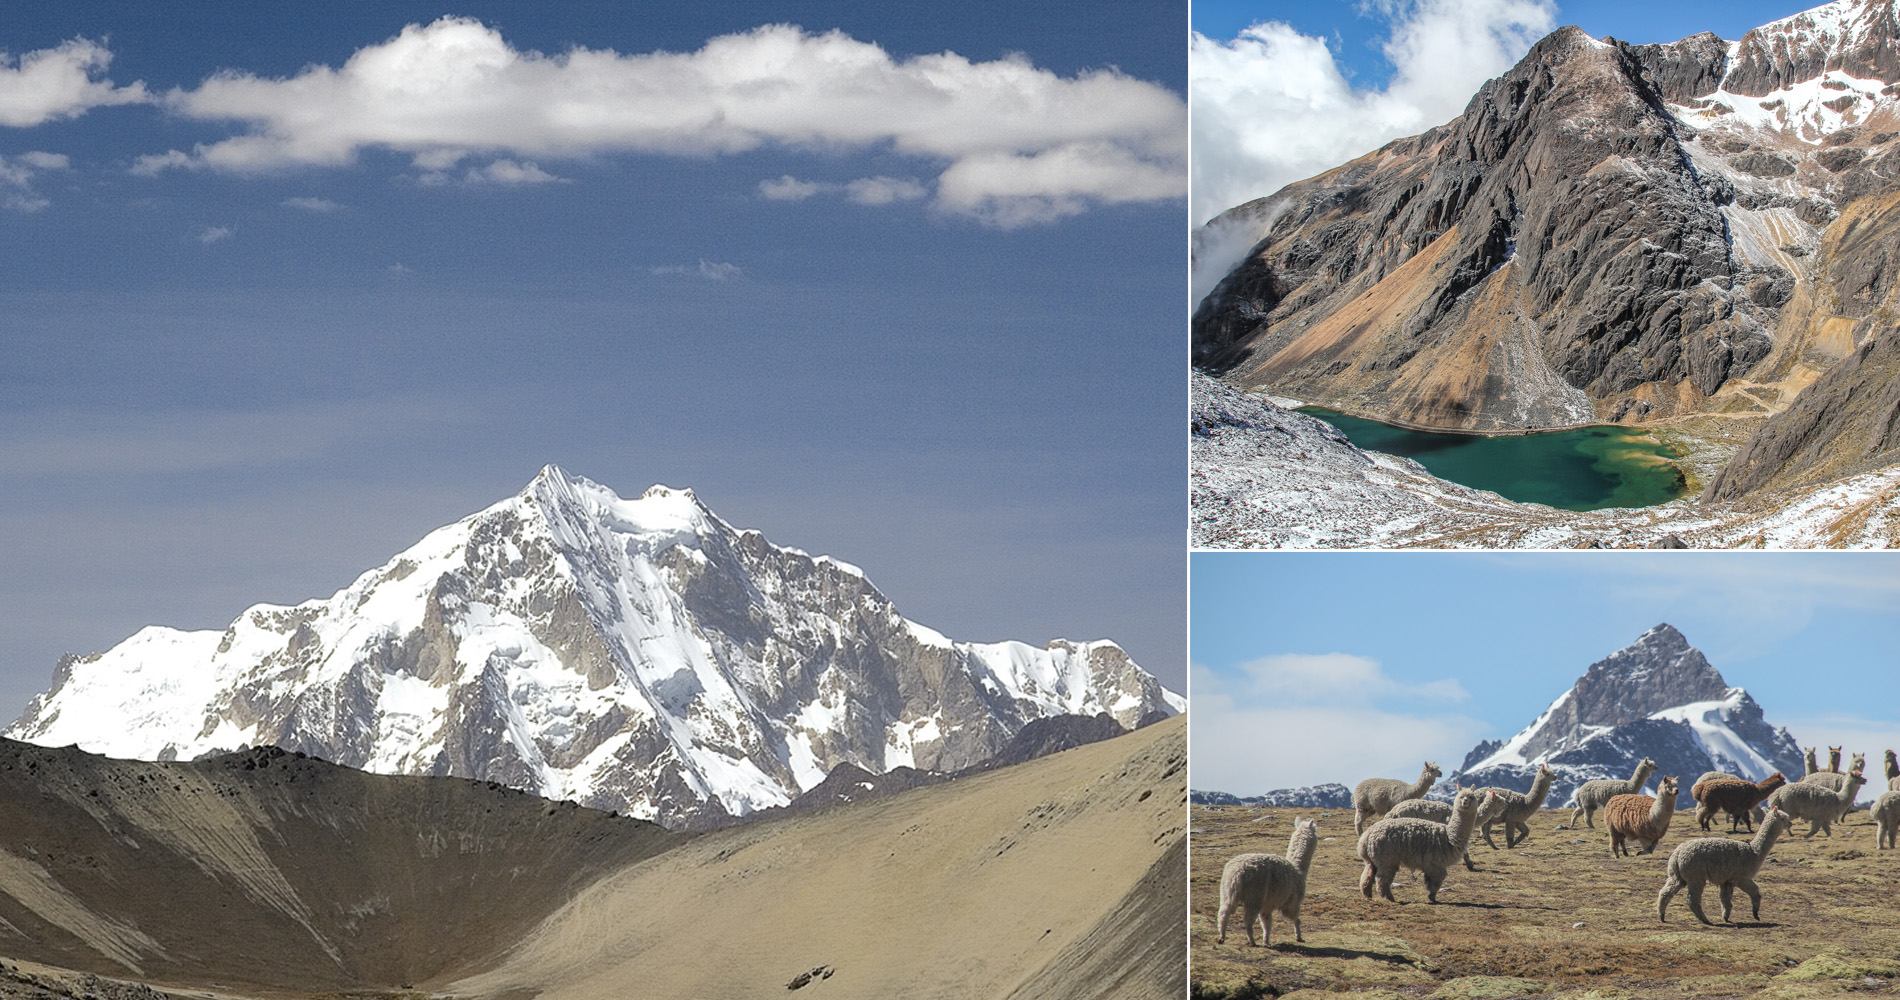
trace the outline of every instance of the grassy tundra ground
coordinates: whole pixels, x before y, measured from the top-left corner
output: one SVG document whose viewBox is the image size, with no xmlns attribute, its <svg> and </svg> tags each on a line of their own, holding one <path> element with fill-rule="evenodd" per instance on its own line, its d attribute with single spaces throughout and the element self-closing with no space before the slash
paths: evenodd
<svg viewBox="0 0 1900 1000">
<path fill-rule="evenodd" d="M 1757 880 L 1762 892 L 1761 922 L 1750 922 L 1746 895 L 1736 891 L 1736 926 L 1723 926 L 1717 888 L 1705 892 L 1704 909 L 1716 926 L 1703 926 L 1688 911 L 1686 889 L 1671 900 L 1667 923 L 1658 923 L 1654 908 L 1669 851 L 1699 833 L 1691 809 L 1680 812 L 1654 855 L 1613 859 L 1601 811 L 1596 829 L 1561 830 L 1570 810 L 1543 810 L 1530 820 L 1531 838 L 1517 849 L 1493 851 L 1475 836 L 1472 857 L 1481 871 L 1452 868 L 1436 906 L 1427 904 L 1421 878 L 1409 869 L 1393 884 L 1398 903 L 1360 895 L 1352 811 L 1196 806 L 1192 807 L 1190 905 L 1191 994 L 1198 998 L 1244 998 L 1345 992 L 1368 999 L 1530 996 L 1605 1000 L 1658 997 L 1821 997 L 1900 994 L 1900 852 L 1876 850 L 1875 828 L 1864 809 L 1826 835 L 1804 840 L 1805 820 L 1775 845 Z M 1248 851 L 1283 853 L 1296 817 L 1317 817 L 1323 839 L 1311 868 L 1302 916 L 1306 943 L 1296 944 L 1290 920 L 1276 918 L 1271 948 L 1249 947 L 1238 913 L 1230 918 L 1226 944 L 1215 944 L 1220 872 L 1228 857 Z"/>
</svg>

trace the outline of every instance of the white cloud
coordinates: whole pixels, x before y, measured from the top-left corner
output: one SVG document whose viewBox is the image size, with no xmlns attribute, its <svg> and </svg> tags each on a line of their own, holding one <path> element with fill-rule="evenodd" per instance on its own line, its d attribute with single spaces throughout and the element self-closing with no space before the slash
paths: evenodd
<svg viewBox="0 0 1900 1000">
<path fill-rule="evenodd" d="M 27 52 L 16 59 L 0 51 L 0 126 L 31 127 L 53 119 L 76 117 L 97 106 L 147 102 L 150 98 L 141 82 L 118 88 L 109 81 L 94 78 L 104 71 L 113 56 L 103 45 L 77 37 L 54 48 Z"/>
<path fill-rule="evenodd" d="M 1375 6 L 1393 25 L 1383 51 L 1395 70 L 1385 89 L 1353 88 L 1322 38 L 1302 35 L 1281 21 L 1255 24 L 1229 42 L 1191 33 L 1189 65 L 1193 137 L 1192 217 L 1198 224 L 1231 207 L 1273 193 L 1286 184 L 1322 172 L 1399 137 L 1415 134 L 1457 116 L 1483 82 L 1505 71 L 1555 25 L 1556 5 L 1550 0 L 1386 0 Z"/>
<path fill-rule="evenodd" d="M 206 227 L 198 234 L 197 238 L 200 243 L 208 245 L 227 239 L 235 234 L 235 227 L 220 225 Z"/>
<path fill-rule="evenodd" d="M 316 213 L 330 213 L 338 211 L 343 207 L 340 203 L 331 200 L 315 197 L 292 197 L 284 200 L 281 204 L 287 207 L 292 207 Z"/>
<path fill-rule="evenodd" d="M 18 212 L 38 212 L 52 203 L 33 189 L 33 181 L 39 174 L 69 168 L 69 159 L 65 155 L 38 151 L 29 151 L 10 157 L 0 156 L 0 209 Z"/>
<path fill-rule="evenodd" d="M 1192 666 L 1191 782 L 1194 788 L 1250 795 L 1280 788 L 1336 782 L 1350 787 L 1368 776 L 1413 777 L 1423 760 L 1434 760 L 1449 772 L 1488 730 L 1486 724 L 1458 708 L 1469 696 L 1455 679 L 1411 684 L 1388 676 L 1379 662 L 1346 654 L 1275 654 L 1219 672 L 1200 665 Z"/>
<path fill-rule="evenodd" d="M 716 262 L 701 258 L 696 265 L 663 265 L 652 268 L 651 273 L 657 276 L 697 276 L 708 280 L 723 281 L 740 276 L 744 272 L 740 266 L 726 262 Z"/>
<path fill-rule="evenodd" d="M 881 48 L 835 31 L 816 35 L 782 24 L 712 39 L 696 52 L 628 55 L 580 48 L 552 56 L 511 48 L 498 32 L 473 20 L 446 17 L 428 25 L 409 25 L 395 38 L 359 50 L 339 68 L 313 66 L 286 80 L 229 71 L 164 96 L 167 107 L 188 117 L 238 122 L 247 130 L 229 139 L 140 158 L 134 169 L 144 173 L 180 166 L 240 171 L 347 164 L 366 147 L 408 152 L 423 171 L 442 171 L 473 152 L 568 159 L 615 151 L 678 155 L 734 153 L 772 146 L 814 151 L 883 150 L 948 164 L 939 186 L 940 208 L 1004 226 L 1080 212 L 1090 202 L 1163 201 L 1185 193 L 1185 108 L 1178 94 L 1111 69 L 1060 77 L 1017 56 L 977 63 L 950 52 L 895 60 Z"/>
</svg>

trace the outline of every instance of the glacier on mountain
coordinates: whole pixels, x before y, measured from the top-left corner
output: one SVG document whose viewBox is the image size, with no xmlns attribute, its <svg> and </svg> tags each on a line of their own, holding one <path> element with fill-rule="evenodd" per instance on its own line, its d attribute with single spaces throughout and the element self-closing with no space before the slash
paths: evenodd
<svg viewBox="0 0 1900 1000">
<path fill-rule="evenodd" d="M 36 697 L 6 736 L 132 759 L 186 759 L 249 745 L 274 744 L 377 773 L 469 776 L 677 826 L 703 825 L 786 803 L 847 762 L 878 774 L 898 766 L 952 771 L 986 760 L 1032 719 L 1107 712 L 1126 728 L 1186 707 L 1111 641 L 960 643 L 903 618 L 856 566 L 769 543 L 758 531 L 733 529 L 688 491 L 655 486 L 634 500 L 549 465 L 520 494 L 436 531 L 326 600 L 250 607 L 223 632 L 148 627 L 106 652 L 62 659 L 50 690 Z"/>
</svg>

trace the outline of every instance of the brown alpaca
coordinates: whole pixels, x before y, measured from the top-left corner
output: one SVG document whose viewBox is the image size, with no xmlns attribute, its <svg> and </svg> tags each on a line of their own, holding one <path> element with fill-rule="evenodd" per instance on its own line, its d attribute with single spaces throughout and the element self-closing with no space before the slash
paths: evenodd
<svg viewBox="0 0 1900 1000">
<path fill-rule="evenodd" d="M 1611 835 L 1613 856 L 1629 856 L 1625 840 L 1635 840 L 1639 845 L 1639 853 L 1651 853 L 1667 833 L 1674 811 L 1678 790 L 1676 777 L 1663 777 L 1656 796 L 1626 794 L 1613 797 L 1605 806 L 1607 824 Z"/>
<path fill-rule="evenodd" d="M 1840 765 L 1841 761 L 1842 747 L 1836 746 L 1829 746 L 1829 761 L 1827 770 L 1831 773 L 1841 773 Z"/>
<path fill-rule="evenodd" d="M 1696 811 L 1696 818 L 1702 831 L 1709 831 L 1711 821 L 1717 811 L 1726 812 L 1730 821 L 1730 832 L 1734 832 L 1739 824 L 1745 825 L 1748 832 L 1753 833 L 1752 811 L 1786 782 L 1781 772 L 1777 771 L 1757 784 L 1736 779 L 1708 779 L 1696 785 L 1691 794 L 1700 804 Z"/>
</svg>

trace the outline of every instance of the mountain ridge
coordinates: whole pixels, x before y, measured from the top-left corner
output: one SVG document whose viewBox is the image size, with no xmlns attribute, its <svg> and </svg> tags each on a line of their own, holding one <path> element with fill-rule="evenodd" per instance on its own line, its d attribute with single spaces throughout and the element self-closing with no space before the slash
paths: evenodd
<svg viewBox="0 0 1900 1000">
<path fill-rule="evenodd" d="M 35 699 L 7 734 L 136 758 L 173 759 L 268 742 L 375 772 L 473 776 L 685 828 L 786 803 L 846 762 L 878 773 L 899 766 L 954 771 L 1000 751 L 1024 724 L 1047 715 L 1110 713 L 1128 729 L 1148 713 L 1185 707 L 1110 641 L 964 644 L 903 618 L 855 565 L 771 543 L 758 531 L 734 529 L 687 491 L 657 485 L 633 500 L 548 465 L 518 494 L 433 532 L 327 599 L 250 608 L 222 633 L 147 628 L 103 654 L 63 658 L 52 688 Z"/>
</svg>

